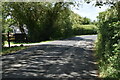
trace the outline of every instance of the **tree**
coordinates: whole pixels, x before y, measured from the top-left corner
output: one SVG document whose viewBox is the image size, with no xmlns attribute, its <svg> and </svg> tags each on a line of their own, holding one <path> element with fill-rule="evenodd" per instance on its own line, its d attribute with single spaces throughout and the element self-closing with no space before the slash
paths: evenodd
<svg viewBox="0 0 120 80">
<path fill-rule="evenodd" d="M 17 24 L 19 26 L 20 30 L 24 33 L 23 25 L 27 25 L 26 26 L 28 30 L 28 35 L 27 35 L 30 41 L 34 42 L 37 41 L 46 40 L 51 39 L 54 34 L 55 30 L 56 30 L 54 26 L 55 26 L 56 21 L 59 21 L 59 19 L 62 13 L 63 15 L 68 16 L 70 15 L 65 13 L 63 14 L 63 13 L 65 10 L 69 12 L 70 8 L 68 7 L 71 5 L 73 5 L 73 3 L 61 2 L 47 3 L 49 2 L 44 3 L 40 2 L 33 2 L 35 3 L 27 2 L 20 2 L 22 3 L 14 2 L 5 2 L 3 5 L 4 11 L 3 9 L 3 14 L 6 20 L 7 16 L 11 16 L 11 19 L 13 19 L 16 25 Z M 87 24 L 91 21 L 89 19 L 85 18 L 84 19 L 83 24 Z M 101 3 L 101 5 L 100 4 L 100 2 L 96 2 L 96 5 L 100 6 L 102 5 L 104 3 Z M 63 21 L 63 22 L 67 22 L 68 21 L 70 23 L 70 18 L 68 18 L 68 20 L 66 19 L 67 21 Z M 76 22 L 81 21 L 81 19 L 80 20 L 76 21 L 78 20 L 74 21 Z M 76 20 L 77 18 L 79 19 L 79 17 L 76 17 Z M 61 19 L 60 21 L 62 21 Z M 65 27 L 64 29 L 66 29 Z"/>
<path fill-rule="evenodd" d="M 84 17 L 82 23 L 82 24 L 86 25 L 84 24 L 90 24 L 91 22 L 92 21 L 88 18 Z"/>
<path fill-rule="evenodd" d="M 30 41 L 34 42 L 43 40 L 47 40 L 51 38 L 52 38 L 52 36 L 54 32 L 55 31 L 53 25 L 54 27 L 55 22 L 59 20 L 58 16 L 59 18 L 60 14 L 67 10 L 68 8 L 70 3 L 63 2 L 49 3 L 45 2 L 47 3 L 38 2 L 34 3 L 29 2 L 27 3 L 23 2 L 19 3 L 15 2 L 10 2 L 8 3 L 4 3 L 4 10 L 3 14 L 7 16 L 11 16 L 12 20 L 13 18 L 17 24 L 22 32 L 24 32 L 23 26 L 21 25 L 26 25 L 26 26 L 28 30 L 28 37 Z M 65 14 L 63 15 L 69 15 L 67 14 L 63 13 Z M 5 12 L 6 12 L 5 14 L 4 11 Z"/>
</svg>

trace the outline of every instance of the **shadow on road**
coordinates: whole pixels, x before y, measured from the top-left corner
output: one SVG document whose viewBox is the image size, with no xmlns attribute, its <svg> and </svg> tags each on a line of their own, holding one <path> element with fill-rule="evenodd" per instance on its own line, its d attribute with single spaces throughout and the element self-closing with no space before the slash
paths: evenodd
<svg viewBox="0 0 120 80">
<path fill-rule="evenodd" d="M 98 74 L 97 69 L 98 71 L 97 65 L 95 59 L 93 55 L 93 51 L 90 49 L 85 48 L 87 47 L 80 47 L 81 45 L 78 46 L 74 45 L 71 46 L 66 44 L 67 45 L 61 45 L 55 44 L 57 45 L 49 44 L 45 44 L 41 45 L 38 45 L 16 53 L 17 54 L 10 54 L 2 57 L 3 65 L 3 80 L 7 79 L 16 80 L 34 80 L 32 79 L 39 80 L 98 80 Z M 80 40 L 83 40 L 87 42 L 91 41 L 93 40 L 85 40 L 80 38 Z M 66 40 L 72 40 L 71 38 L 69 39 Z M 73 40 L 76 40 L 75 37 Z M 66 41 L 65 39 L 64 41 Z"/>
</svg>

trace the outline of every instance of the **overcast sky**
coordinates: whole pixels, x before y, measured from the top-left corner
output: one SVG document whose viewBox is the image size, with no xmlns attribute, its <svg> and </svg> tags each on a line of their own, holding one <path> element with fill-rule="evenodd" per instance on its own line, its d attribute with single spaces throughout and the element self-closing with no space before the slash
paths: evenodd
<svg viewBox="0 0 120 80">
<path fill-rule="evenodd" d="M 99 14 L 99 12 L 105 11 L 108 7 L 109 6 L 102 6 L 101 8 L 93 6 L 93 4 L 91 3 L 89 4 L 85 3 L 79 6 L 79 10 L 75 9 L 73 9 L 73 11 L 83 17 L 85 17 L 90 18 L 93 22 L 93 20 L 97 20 L 96 16 L 97 17 Z"/>
</svg>

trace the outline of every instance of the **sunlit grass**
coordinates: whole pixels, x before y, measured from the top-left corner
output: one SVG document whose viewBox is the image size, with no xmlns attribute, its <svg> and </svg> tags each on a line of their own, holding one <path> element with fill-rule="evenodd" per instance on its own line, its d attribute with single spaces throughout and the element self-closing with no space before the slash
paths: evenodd
<svg viewBox="0 0 120 80">
<path fill-rule="evenodd" d="M 31 44 L 40 43 L 52 41 L 54 40 L 49 40 L 47 41 L 35 42 L 21 42 L 23 43 L 17 42 L 12 42 L 14 41 L 10 42 L 10 45 L 14 45 L 21 44 Z M 4 45 L 8 45 L 8 42 L 7 41 L 3 42 L 6 44 Z"/>
</svg>

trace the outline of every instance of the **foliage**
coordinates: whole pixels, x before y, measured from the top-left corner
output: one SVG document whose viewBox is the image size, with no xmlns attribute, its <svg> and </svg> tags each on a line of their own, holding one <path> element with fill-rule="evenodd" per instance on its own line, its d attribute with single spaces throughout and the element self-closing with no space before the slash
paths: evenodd
<svg viewBox="0 0 120 80">
<path fill-rule="evenodd" d="M 44 40 L 48 40 L 54 38 L 58 34 L 61 35 L 62 32 L 61 31 L 62 30 L 64 29 L 64 32 L 62 33 L 67 33 L 66 31 L 70 30 L 71 25 L 67 26 L 67 24 L 70 24 L 71 23 L 68 17 L 71 14 L 67 14 L 70 12 L 69 5 L 70 3 L 63 2 L 49 3 L 45 2 L 47 3 L 39 2 L 34 3 L 28 2 L 29 3 L 21 2 L 22 3 L 14 2 L 8 2 L 3 4 L 3 15 L 6 19 L 7 16 L 11 16 L 11 18 L 15 20 L 14 22 L 18 25 L 21 30 L 23 30 L 23 25 L 26 25 L 28 30 L 28 39 L 33 42 L 41 41 Z M 57 32 L 57 26 L 59 30 L 60 29 L 60 31 L 58 31 L 58 33 Z M 55 23 L 60 23 L 59 26 Z M 64 35 L 62 36 L 60 37 L 62 37 L 66 36 Z M 63 20 L 64 18 L 64 22 Z M 65 29 L 67 29 L 69 29 L 67 30 Z M 66 25 L 66 28 L 65 26 Z M 55 34 L 56 32 L 56 35 Z"/>
<path fill-rule="evenodd" d="M 77 14 L 72 11 L 71 10 L 70 19 L 72 23 L 72 25 L 77 24 L 82 24 L 83 20 L 83 16 L 82 18 L 81 16 Z"/>
<path fill-rule="evenodd" d="M 85 25 L 75 24 L 77 25 L 73 25 L 73 29 L 74 35 L 80 35 L 93 34 L 97 34 L 97 30 L 95 25 Z"/>
<path fill-rule="evenodd" d="M 3 27 L 5 31 L 2 32 L 6 32 L 10 30 L 9 27 L 10 26 L 12 25 L 17 26 L 20 28 L 21 32 L 25 33 L 24 28 L 23 30 L 23 25 L 25 25 L 27 27 L 28 31 L 27 37 L 30 42 L 38 42 L 46 40 L 54 39 L 58 39 L 68 37 L 73 35 L 73 31 L 75 31 L 76 30 L 72 30 L 74 26 L 72 25 L 81 24 L 88 24 L 90 23 L 90 19 L 86 18 L 83 18 L 77 14 L 76 14 L 70 9 L 70 5 L 72 5 L 72 3 L 68 2 L 58 2 L 52 3 L 44 2 L 46 3 L 41 2 L 37 2 L 33 3 L 29 2 L 20 2 L 22 3 L 14 2 L 7 2 L 3 3 Z"/>
<path fill-rule="evenodd" d="M 82 23 L 84 25 L 92 23 L 90 22 L 92 21 L 88 18 L 84 17 Z"/>
<path fill-rule="evenodd" d="M 60 18 L 55 22 L 54 27 L 54 33 L 52 37 L 53 39 L 56 38 L 57 39 L 69 37 L 72 35 L 73 35 L 72 30 L 72 25 L 73 25 L 71 21 L 70 20 L 70 15 L 72 14 L 70 10 L 68 9 L 70 8 L 66 8 L 66 9 L 58 15 L 61 15 L 57 17 Z"/>
<path fill-rule="evenodd" d="M 119 11 L 115 8 L 117 7 L 111 7 L 113 8 L 106 10 L 108 11 L 102 12 L 100 13 L 98 17 L 99 21 L 98 28 L 98 36 L 97 47 L 96 45 L 97 49 L 97 55 L 99 60 L 100 76 L 105 78 L 108 79 L 112 78 L 119 79 L 120 77 L 119 73 L 120 74 L 119 70 L 120 72 L 120 64 L 119 60 L 120 62 L 119 56 L 120 58 L 120 39 L 119 41 L 120 37 L 120 27 L 119 14 L 118 15 Z"/>
</svg>

